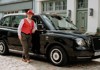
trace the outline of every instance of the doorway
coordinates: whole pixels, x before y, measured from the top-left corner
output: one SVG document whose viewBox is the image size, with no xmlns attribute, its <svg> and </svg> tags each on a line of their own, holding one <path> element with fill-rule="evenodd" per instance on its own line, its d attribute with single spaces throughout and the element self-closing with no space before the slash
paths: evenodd
<svg viewBox="0 0 100 70">
<path fill-rule="evenodd" d="M 87 29 L 87 21 L 88 17 L 87 19 L 88 15 L 88 0 L 77 0 L 77 8 L 76 13 L 77 11 L 76 16 L 76 25 L 79 29 L 81 31 L 85 32 Z"/>
</svg>

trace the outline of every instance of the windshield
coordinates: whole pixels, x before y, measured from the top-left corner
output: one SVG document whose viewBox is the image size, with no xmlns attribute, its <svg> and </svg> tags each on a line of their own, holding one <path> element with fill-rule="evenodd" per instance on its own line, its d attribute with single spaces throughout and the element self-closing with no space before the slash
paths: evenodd
<svg viewBox="0 0 100 70">
<path fill-rule="evenodd" d="M 52 25 L 55 29 L 60 30 L 76 30 L 78 28 L 76 26 L 69 21 L 68 20 L 66 17 L 55 15 L 43 15 L 43 17 L 45 20 L 46 21 L 50 24 L 48 25 Z"/>
</svg>

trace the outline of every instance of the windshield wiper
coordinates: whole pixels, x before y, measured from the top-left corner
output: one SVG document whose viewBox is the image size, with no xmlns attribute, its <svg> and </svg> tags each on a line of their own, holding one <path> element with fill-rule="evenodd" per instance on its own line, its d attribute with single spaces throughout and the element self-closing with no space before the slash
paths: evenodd
<svg viewBox="0 0 100 70">
<path fill-rule="evenodd" d="M 77 30 L 74 28 L 70 28 L 70 30 Z"/>
<path fill-rule="evenodd" d="M 60 30 L 77 30 L 73 28 L 71 28 L 59 27 Z"/>
<path fill-rule="evenodd" d="M 60 30 L 70 30 L 67 28 L 63 27 L 59 27 Z"/>
</svg>

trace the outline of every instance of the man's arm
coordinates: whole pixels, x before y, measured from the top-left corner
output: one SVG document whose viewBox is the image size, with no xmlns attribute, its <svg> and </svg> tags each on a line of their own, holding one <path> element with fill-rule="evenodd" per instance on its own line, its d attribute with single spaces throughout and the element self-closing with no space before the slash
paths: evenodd
<svg viewBox="0 0 100 70">
<path fill-rule="evenodd" d="M 24 19 L 22 19 L 19 24 L 18 29 L 18 36 L 20 40 L 21 38 L 21 30 L 24 23 Z"/>
</svg>

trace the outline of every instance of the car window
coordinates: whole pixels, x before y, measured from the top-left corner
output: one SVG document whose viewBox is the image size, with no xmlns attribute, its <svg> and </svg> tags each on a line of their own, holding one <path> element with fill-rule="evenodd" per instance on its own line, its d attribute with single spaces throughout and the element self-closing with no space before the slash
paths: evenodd
<svg viewBox="0 0 100 70">
<path fill-rule="evenodd" d="M 0 19 L 0 27 L 3 23 L 3 20 L 5 19 L 2 19 L 4 18 Z"/>
<path fill-rule="evenodd" d="M 22 19 L 26 17 L 23 15 L 15 15 L 17 16 L 12 16 L 12 25 L 10 26 L 17 28 L 21 20 Z"/>
<path fill-rule="evenodd" d="M 10 24 L 10 16 L 6 17 L 1 20 L 1 26 L 10 26 L 11 22 Z"/>
<path fill-rule="evenodd" d="M 39 19 L 41 18 L 37 16 L 33 16 L 32 18 L 37 26 L 37 27 L 39 30 L 38 25 L 42 24 L 40 25 L 43 25 L 43 28 L 46 29 L 44 24 L 42 20 L 43 19 Z"/>
</svg>

